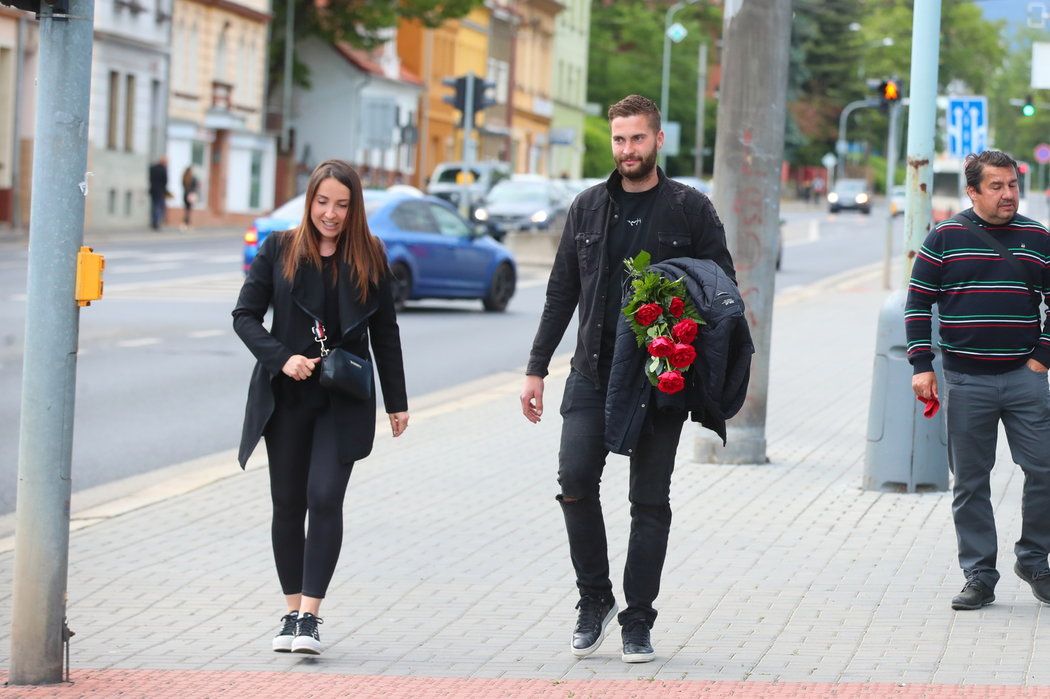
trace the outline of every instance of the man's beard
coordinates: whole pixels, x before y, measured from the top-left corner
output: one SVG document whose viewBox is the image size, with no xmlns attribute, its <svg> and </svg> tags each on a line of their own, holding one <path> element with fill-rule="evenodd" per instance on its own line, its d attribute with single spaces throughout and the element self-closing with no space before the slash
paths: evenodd
<svg viewBox="0 0 1050 699">
<path fill-rule="evenodd" d="M 648 155 L 641 160 L 637 170 L 630 174 L 622 167 L 621 162 L 617 161 L 617 169 L 623 178 L 632 181 L 638 181 L 646 179 L 651 173 L 655 167 L 657 158 L 657 150 L 654 148 Z"/>
</svg>

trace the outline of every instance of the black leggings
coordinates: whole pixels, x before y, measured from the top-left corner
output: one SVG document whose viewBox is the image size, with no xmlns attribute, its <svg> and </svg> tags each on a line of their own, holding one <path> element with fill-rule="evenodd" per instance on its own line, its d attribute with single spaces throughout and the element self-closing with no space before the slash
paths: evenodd
<svg viewBox="0 0 1050 699">
<path fill-rule="evenodd" d="M 337 453 L 335 419 L 330 409 L 314 409 L 304 406 L 287 407 L 279 401 L 264 434 L 267 448 L 273 508 L 272 542 L 279 581 L 285 595 L 299 594 L 316 598 L 324 598 L 340 553 L 343 533 L 342 506 L 353 463 L 340 464 Z M 304 526 L 309 513 L 309 530 Z"/>
</svg>

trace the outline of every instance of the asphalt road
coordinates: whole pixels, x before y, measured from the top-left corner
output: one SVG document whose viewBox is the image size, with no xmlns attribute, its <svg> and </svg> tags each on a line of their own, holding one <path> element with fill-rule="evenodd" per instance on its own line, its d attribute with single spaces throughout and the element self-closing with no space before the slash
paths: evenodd
<svg viewBox="0 0 1050 699">
<path fill-rule="evenodd" d="M 88 241 L 106 256 L 106 297 L 81 313 L 73 458 L 73 488 L 78 490 L 235 447 L 238 442 L 248 379 L 254 360 L 232 331 L 230 312 L 240 285 L 240 235 L 235 231 L 228 235 L 179 233 L 114 235 Z M 542 306 L 547 272 L 525 268 L 510 309 L 504 314 L 483 313 L 479 302 L 423 302 L 412 304 L 400 317 L 410 398 L 498 372 L 523 369 Z M 776 280 L 778 292 L 882 259 L 885 219 L 878 209 L 871 217 L 847 212 L 833 216 L 818 207 L 786 211 L 784 265 Z M 0 242 L 0 424 L 0 515 L 14 509 L 25 316 L 26 249 L 21 241 Z M 570 328 L 559 352 L 570 352 L 576 329 Z"/>
</svg>

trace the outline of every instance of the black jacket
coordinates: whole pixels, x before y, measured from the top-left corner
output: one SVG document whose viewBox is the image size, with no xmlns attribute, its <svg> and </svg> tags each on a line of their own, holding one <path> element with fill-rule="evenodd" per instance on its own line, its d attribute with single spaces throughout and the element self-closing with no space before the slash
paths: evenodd
<svg viewBox="0 0 1050 699">
<path fill-rule="evenodd" d="M 605 447 L 615 453 L 629 455 L 636 444 L 645 424 L 646 415 L 652 410 L 691 410 L 691 419 L 714 431 L 726 442 L 726 421 L 738 412 L 745 399 L 754 347 L 745 315 L 743 300 L 735 283 L 713 261 L 684 258 L 676 258 L 650 267 L 669 279 L 683 279 L 690 299 L 704 322 L 694 343 L 698 359 L 685 375 L 686 387 L 681 392 L 669 395 L 661 393 L 651 385 L 644 372 L 644 364 L 648 357 L 647 349 L 638 346 L 631 325 L 621 316 L 618 327 L 605 411 Z"/>
<path fill-rule="evenodd" d="M 281 249 L 286 233 L 273 233 L 266 238 L 251 266 L 232 314 L 234 330 L 258 360 L 250 382 L 238 460 L 243 468 L 262 435 L 275 407 L 274 379 L 282 375 L 282 368 L 291 356 L 308 352 L 315 344 L 311 331 L 314 320 L 323 317 L 324 283 L 320 270 L 308 264 L 300 265 L 293 283 L 289 284 L 281 270 Z M 363 305 L 357 299 L 357 286 L 352 268 L 341 262 L 338 283 L 340 327 L 338 334 L 329 327 L 329 337 L 340 337 L 339 345 L 357 355 L 369 358 L 369 339 L 373 347 L 386 411 L 392 413 L 407 411 L 407 399 L 399 333 L 390 286 L 389 272 L 383 276 L 377 288 L 372 288 L 367 304 Z M 339 459 L 344 463 L 361 459 L 370 453 L 374 440 L 376 417 L 375 395 L 367 402 L 332 393 L 329 398 L 337 420 Z M 268 332 L 262 323 L 271 304 L 273 309 L 271 328 Z"/>
<path fill-rule="evenodd" d="M 606 236 L 620 214 L 610 192 L 610 187 L 618 187 L 621 177 L 615 170 L 607 181 L 591 187 L 578 195 L 570 208 L 547 286 L 546 300 L 525 374 L 546 377 L 552 356 L 578 305 L 579 309 L 579 330 L 572 366 L 598 386 L 598 365 L 610 262 L 606 258 Z M 643 248 L 651 253 L 653 262 L 684 256 L 713 260 L 735 281 L 733 262 L 726 245 L 724 229 L 710 200 L 696 189 L 669 179 L 658 169 L 659 183 L 651 221 Z"/>
<path fill-rule="evenodd" d="M 163 164 L 158 162 L 149 167 L 149 195 L 155 199 L 162 199 L 167 196 L 168 178 L 167 167 Z"/>
</svg>

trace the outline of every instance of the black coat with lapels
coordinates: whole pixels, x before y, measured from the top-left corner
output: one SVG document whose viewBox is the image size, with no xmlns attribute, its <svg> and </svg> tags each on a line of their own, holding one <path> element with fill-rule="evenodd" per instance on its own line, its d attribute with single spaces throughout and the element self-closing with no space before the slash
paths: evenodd
<svg viewBox="0 0 1050 699">
<path fill-rule="evenodd" d="M 251 378 L 238 459 L 243 468 L 257 445 L 275 408 L 274 380 L 281 376 L 284 365 L 294 354 L 304 355 L 316 346 L 311 330 L 314 320 L 324 317 L 324 283 L 321 270 L 309 264 L 301 264 L 292 284 L 283 276 L 281 250 L 289 233 L 273 233 L 263 242 L 251 266 L 232 314 L 234 330 L 258 360 Z M 373 349 L 386 411 L 392 413 L 408 411 L 401 345 L 388 272 L 372 290 L 365 305 L 360 303 L 354 271 L 341 261 L 337 289 L 339 305 L 340 329 L 328 328 L 328 334 L 347 350 L 362 357 L 370 357 L 369 340 Z M 333 393 L 330 398 L 338 427 L 337 437 L 340 462 L 346 463 L 364 458 L 371 452 L 375 436 L 376 404 L 374 393 L 370 400 L 357 400 Z M 265 314 L 272 305 L 273 311 L 271 327 L 268 331 L 263 324 Z"/>
</svg>

